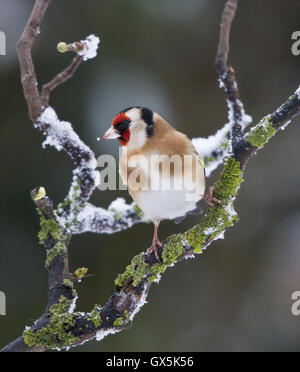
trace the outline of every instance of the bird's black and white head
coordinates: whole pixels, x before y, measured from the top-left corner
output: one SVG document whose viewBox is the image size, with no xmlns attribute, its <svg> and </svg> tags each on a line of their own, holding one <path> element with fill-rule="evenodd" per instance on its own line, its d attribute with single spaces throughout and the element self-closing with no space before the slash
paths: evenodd
<svg viewBox="0 0 300 372">
<path fill-rule="evenodd" d="M 126 109 L 119 112 L 114 118 L 111 126 L 109 129 L 101 139 L 119 139 L 121 146 L 127 146 L 133 149 L 138 149 L 142 147 L 146 143 L 147 139 L 153 135 L 154 127 L 154 114 L 152 110 L 142 107 L 131 107 Z"/>
</svg>

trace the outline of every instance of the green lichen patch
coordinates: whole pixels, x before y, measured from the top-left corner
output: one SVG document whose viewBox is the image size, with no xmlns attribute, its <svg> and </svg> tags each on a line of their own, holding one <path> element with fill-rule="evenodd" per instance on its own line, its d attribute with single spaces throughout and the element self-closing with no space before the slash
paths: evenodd
<svg viewBox="0 0 300 372">
<path fill-rule="evenodd" d="M 50 247 L 54 244 L 53 248 L 47 250 L 47 256 L 45 265 L 47 269 L 58 256 L 64 255 L 66 252 L 66 241 L 68 237 L 62 227 L 56 222 L 54 218 L 46 218 L 38 208 L 37 210 L 40 217 L 40 226 L 41 228 L 38 234 L 39 243 L 48 247 L 50 241 Z"/>
<path fill-rule="evenodd" d="M 31 329 L 24 331 L 24 340 L 26 344 L 30 347 L 39 346 L 43 346 L 49 349 L 53 349 L 57 348 L 66 347 L 71 345 L 78 339 L 71 333 L 70 329 L 75 326 L 75 322 L 76 314 L 69 314 L 68 311 L 72 302 L 63 296 L 60 297 L 59 303 L 51 306 L 49 313 L 50 318 L 48 324 L 44 328 L 34 331 Z"/>
<path fill-rule="evenodd" d="M 177 235 L 172 235 L 168 240 L 164 247 L 162 255 L 163 264 L 166 266 L 170 266 L 174 264 L 179 256 L 183 254 L 184 248 L 183 242 L 184 238 L 184 234 L 175 234 Z"/>
<path fill-rule="evenodd" d="M 99 309 L 98 305 L 95 305 L 95 306 L 91 312 L 90 313 L 89 318 L 88 316 L 88 321 L 94 322 L 93 323 L 96 328 L 97 328 L 101 325 L 102 321 L 102 320 Z"/>
<path fill-rule="evenodd" d="M 240 168 L 240 163 L 233 158 L 234 157 L 229 157 L 226 162 L 223 170 L 220 175 L 219 179 L 215 185 L 214 196 L 218 199 L 223 203 L 227 203 L 231 198 L 236 196 L 240 185 L 243 181 L 242 175 L 242 171 Z"/>
<path fill-rule="evenodd" d="M 122 317 L 118 317 L 114 322 L 113 325 L 117 327 L 121 327 L 123 325 L 123 321 L 124 321 Z"/>
<path fill-rule="evenodd" d="M 149 277 L 149 282 L 153 282 L 159 280 L 161 274 L 166 270 L 167 266 L 166 264 L 162 263 L 157 263 L 149 267 L 149 274 L 147 274 Z"/>
<path fill-rule="evenodd" d="M 52 248 L 53 249 L 47 250 L 47 257 L 45 265 L 46 268 L 49 268 L 56 258 L 65 254 L 66 254 L 66 247 L 65 243 L 59 242 Z"/>
<path fill-rule="evenodd" d="M 134 279 L 133 280 L 133 286 L 137 286 L 149 271 L 149 266 L 145 261 L 144 253 L 141 253 L 133 258 L 131 264 L 126 267 L 126 271 L 122 274 L 119 274 L 115 282 L 116 285 L 122 287 L 125 282 L 130 278 Z"/>
<path fill-rule="evenodd" d="M 230 227 L 239 220 L 238 215 L 230 215 L 226 209 L 226 207 L 217 206 L 217 207 L 209 209 L 208 213 L 202 220 L 199 225 L 191 229 L 185 233 L 186 239 L 193 248 L 194 246 L 194 253 L 201 253 L 204 243 L 208 240 L 213 240 L 215 239 L 228 228 Z"/>
<path fill-rule="evenodd" d="M 224 169 L 221 174 L 218 181 L 215 185 L 214 196 L 222 202 L 222 204 L 209 209 L 205 217 L 201 220 L 200 224 L 191 229 L 184 234 L 185 238 L 194 249 L 194 253 L 201 253 L 204 243 L 208 240 L 213 240 L 229 227 L 238 221 L 238 217 L 235 213 L 229 212 L 228 207 L 232 205 L 232 200 L 237 194 L 238 189 L 243 180 L 239 162 L 231 157 L 226 160 Z"/>
<path fill-rule="evenodd" d="M 54 241 L 59 240 L 65 240 L 66 238 L 63 231 L 62 227 L 60 227 L 58 223 L 53 219 L 48 219 L 43 215 L 39 209 L 37 209 L 38 213 L 40 217 L 40 225 L 41 229 L 38 234 L 39 242 L 40 244 L 44 245 L 48 240 L 53 239 Z"/>
<path fill-rule="evenodd" d="M 145 257 L 144 252 L 134 257 L 130 265 L 126 266 L 126 270 L 123 274 L 119 274 L 115 282 L 116 286 L 122 287 L 128 278 L 132 278 L 133 282 L 133 286 L 138 286 L 142 280 L 147 277 L 150 282 L 157 280 L 167 267 L 171 266 L 184 251 L 184 247 L 182 243 L 183 234 L 177 234 L 179 235 L 174 235 L 169 238 L 167 243 L 164 245 L 164 249 L 162 255 L 162 262 L 154 264 L 149 264 L 145 261 Z"/>
<path fill-rule="evenodd" d="M 251 129 L 248 137 L 247 140 L 251 145 L 259 148 L 263 147 L 275 134 L 276 133 L 276 129 L 274 127 L 270 116 L 266 116 L 268 117 L 263 118 L 261 122 L 255 127 Z"/>
<path fill-rule="evenodd" d="M 74 286 L 73 282 L 69 279 L 64 279 L 63 284 L 65 287 L 71 290 L 73 298 L 76 299 L 78 296 L 77 292 L 74 288 Z"/>
</svg>

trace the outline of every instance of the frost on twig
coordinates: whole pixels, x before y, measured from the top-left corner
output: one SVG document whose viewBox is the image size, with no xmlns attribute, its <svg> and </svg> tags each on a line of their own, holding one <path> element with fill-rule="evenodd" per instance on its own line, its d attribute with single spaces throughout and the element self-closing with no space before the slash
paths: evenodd
<svg viewBox="0 0 300 372">
<path fill-rule="evenodd" d="M 78 55 L 82 57 L 83 61 L 87 61 L 88 59 L 92 59 L 96 57 L 97 56 L 97 52 L 100 41 L 99 37 L 96 36 L 92 34 L 85 38 L 87 39 L 76 42 L 69 44 L 68 44 L 64 42 L 59 42 L 57 46 L 57 50 L 61 53 L 64 53 L 69 51 L 77 53 Z"/>
<path fill-rule="evenodd" d="M 217 169 L 219 165 L 223 164 L 224 160 L 232 153 L 232 148 L 230 138 L 230 134 L 232 130 L 234 124 L 233 115 L 233 109 L 231 105 L 229 105 L 229 110 L 228 117 L 229 121 L 219 130 L 215 134 L 210 136 L 207 138 L 201 138 L 201 137 L 192 139 L 192 142 L 198 153 L 204 160 L 206 173 L 206 176 L 209 177 L 213 171 Z M 245 113 L 244 109 L 242 109 L 242 129 L 245 130 L 247 126 L 252 123 L 252 117 Z M 242 106 L 241 100 L 240 105 Z"/>
<path fill-rule="evenodd" d="M 84 40 L 80 42 L 83 44 L 83 49 L 79 51 L 78 52 L 79 55 L 83 57 L 83 61 L 87 61 L 88 59 L 92 59 L 96 57 L 97 55 L 98 46 L 100 42 L 100 41 L 99 37 L 96 36 L 92 34 L 93 35 L 90 35 Z"/>
<path fill-rule="evenodd" d="M 118 198 L 111 203 L 107 210 L 99 207 L 94 206 L 87 202 L 84 207 L 78 215 L 77 218 L 77 223 L 72 225 L 71 233 L 78 234 L 89 232 L 100 234 L 110 234 L 130 228 L 136 223 L 145 222 L 142 214 L 138 207 L 133 203 L 128 205 L 123 198 Z"/>
<path fill-rule="evenodd" d="M 59 222 L 62 223 L 62 226 L 68 228 L 68 224 L 72 223 L 76 218 L 83 203 L 88 201 L 95 188 L 100 182 L 100 173 L 96 170 L 97 164 L 94 153 L 83 142 L 75 132 L 69 122 L 59 120 L 53 108 L 47 107 L 38 119 L 35 125 L 38 128 L 46 135 L 46 139 L 43 143 L 43 148 L 47 145 L 55 147 L 57 151 L 65 150 L 73 161 L 76 167 L 73 173 L 73 179 L 69 193 L 64 202 L 60 206 L 58 210 Z"/>
</svg>

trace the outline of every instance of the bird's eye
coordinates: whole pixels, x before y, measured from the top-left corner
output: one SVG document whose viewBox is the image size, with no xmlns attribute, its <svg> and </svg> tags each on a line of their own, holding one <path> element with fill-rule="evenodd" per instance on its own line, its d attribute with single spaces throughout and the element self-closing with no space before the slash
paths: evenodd
<svg viewBox="0 0 300 372">
<path fill-rule="evenodd" d="M 128 129 L 129 125 L 130 125 L 130 121 L 129 120 L 125 120 L 121 122 L 120 122 L 116 124 L 115 123 L 115 128 L 121 133 Z"/>
</svg>

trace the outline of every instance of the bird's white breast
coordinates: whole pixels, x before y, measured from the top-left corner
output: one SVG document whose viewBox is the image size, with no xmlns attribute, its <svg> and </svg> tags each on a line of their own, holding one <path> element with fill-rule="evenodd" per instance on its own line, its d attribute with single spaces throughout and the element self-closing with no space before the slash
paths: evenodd
<svg viewBox="0 0 300 372">
<path fill-rule="evenodd" d="M 194 178 L 190 168 L 186 167 L 184 172 L 182 174 L 182 168 L 179 166 L 180 172 L 176 172 L 172 176 L 168 172 L 162 173 L 157 166 L 153 166 L 158 172 L 153 171 L 153 167 L 148 168 L 143 170 L 145 174 L 148 174 L 148 190 L 139 190 L 133 194 L 136 202 L 143 211 L 146 217 L 153 220 L 172 219 L 183 216 L 188 212 L 195 209 L 197 203 L 203 196 L 205 190 L 205 184 L 202 180 L 204 179 L 203 170 L 200 166 L 196 169 L 201 173 Z M 142 164 L 139 164 L 139 170 L 143 168 Z M 156 163 L 155 159 L 152 165 Z"/>
<path fill-rule="evenodd" d="M 188 212 L 196 208 L 196 201 L 187 201 L 186 197 L 188 193 L 186 190 L 150 190 L 148 191 L 139 191 L 135 196 L 136 202 L 143 211 L 145 215 L 145 217 L 153 220 L 170 219 L 174 219 L 177 217 L 184 216 Z M 201 199 L 200 195 L 197 201 Z"/>
</svg>

